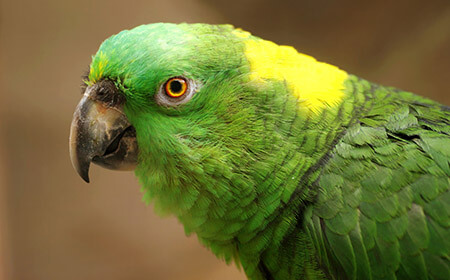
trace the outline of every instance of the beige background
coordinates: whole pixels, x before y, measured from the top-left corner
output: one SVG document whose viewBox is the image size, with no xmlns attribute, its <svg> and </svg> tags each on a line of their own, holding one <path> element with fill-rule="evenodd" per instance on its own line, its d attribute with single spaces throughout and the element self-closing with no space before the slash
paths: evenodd
<svg viewBox="0 0 450 280">
<path fill-rule="evenodd" d="M 189 0 L 95 1 L 78 0 L 6 1 L 1 2 L 0 27 L 0 279 L 40 280 L 71 279 L 243 279 L 244 275 L 233 266 L 227 266 L 198 244 L 195 236 L 186 238 L 181 227 L 174 218 L 161 219 L 154 214 L 151 206 L 142 203 L 138 184 L 132 173 L 113 172 L 94 167 L 91 171 L 91 184 L 85 184 L 72 169 L 68 154 L 68 134 L 72 113 L 80 97 L 80 77 L 89 65 L 90 58 L 104 39 L 120 30 L 141 24 L 161 21 L 182 22 L 232 23 L 262 37 L 279 43 L 293 45 L 301 51 L 341 67 L 349 72 L 379 83 L 399 87 L 450 104 L 449 80 L 450 74 L 450 1 L 395 1 L 255 1 L 234 0 L 224 1 Z"/>
</svg>

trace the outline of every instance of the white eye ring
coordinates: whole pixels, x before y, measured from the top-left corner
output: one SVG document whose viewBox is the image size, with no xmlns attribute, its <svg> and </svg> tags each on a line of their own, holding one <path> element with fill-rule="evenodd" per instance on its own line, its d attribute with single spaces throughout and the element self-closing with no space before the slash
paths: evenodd
<svg viewBox="0 0 450 280">
<path fill-rule="evenodd" d="M 194 95 L 200 87 L 200 85 L 192 80 L 181 76 L 175 76 L 177 77 L 172 77 L 162 84 L 161 85 L 155 97 L 157 104 L 168 107 L 172 107 L 184 104 L 188 102 Z M 182 79 L 186 81 L 187 87 L 186 92 L 182 96 L 176 97 L 170 97 L 166 92 L 166 84 L 170 81 L 178 78 Z"/>
</svg>

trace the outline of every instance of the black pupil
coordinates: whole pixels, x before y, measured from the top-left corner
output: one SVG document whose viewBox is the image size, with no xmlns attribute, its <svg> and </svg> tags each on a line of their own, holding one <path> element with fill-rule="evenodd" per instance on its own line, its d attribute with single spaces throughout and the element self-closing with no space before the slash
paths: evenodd
<svg viewBox="0 0 450 280">
<path fill-rule="evenodd" d="M 182 90 L 182 83 L 180 81 L 176 80 L 175 80 L 170 83 L 170 88 L 171 92 L 176 93 L 180 93 Z"/>
</svg>

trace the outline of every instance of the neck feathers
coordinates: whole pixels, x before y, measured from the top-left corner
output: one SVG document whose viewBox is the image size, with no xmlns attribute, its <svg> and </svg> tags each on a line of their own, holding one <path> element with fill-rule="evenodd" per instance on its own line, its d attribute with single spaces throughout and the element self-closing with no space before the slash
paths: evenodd
<svg viewBox="0 0 450 280">
<path fill-rule="evenodd" d="M 234 32 L 241 37 L 249 36 L 245 41 L 245 55 L 250 65 L 250 79 L 255 83 L 261 86 L 271 82 L 281 82 L 286 83 L 290 91 L 299 101 L 299 105 L 315 113 L 318 113 L 327 107 L 334 107 L 340 104 L 344 98 L 344 82 L 348 76 L 346 72 L 334 66 L 318 61 L 310 56 L 299 53 L 292 47 L 288 46 L 280 46 L 270 41 L 263 40 L 255 37 L 250 37 L 250 34 L 238 30 Z"/>
</svg>

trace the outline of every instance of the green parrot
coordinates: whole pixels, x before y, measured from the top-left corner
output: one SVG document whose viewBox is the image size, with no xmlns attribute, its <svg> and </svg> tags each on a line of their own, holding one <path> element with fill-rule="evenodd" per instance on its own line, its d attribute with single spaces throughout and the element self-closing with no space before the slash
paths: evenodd
<svg viewBox="0 0 450 280">
<path fill-rule="evenodd" d="M 89 182 L 88 171 L 91 162 L 112 169 L 134 170 L 142 187 L 145 202 L 154 204 L 157 213 L 175 215 L 183 225 L 187 235 L 195 233 L 201 243 L 221 259 L 241 265 L 249 279 L 450 279 L 450 108 L 411 93 L 371 83 L 299 52 L 288 46 L 281 46 L 229 25 L 155 23 L 125 30 L 104 41 L 92 60 L 83 96 L 74 114 L 70 134 L 70 155 L 74 168 L 85 181 Z"/>
</svg>

